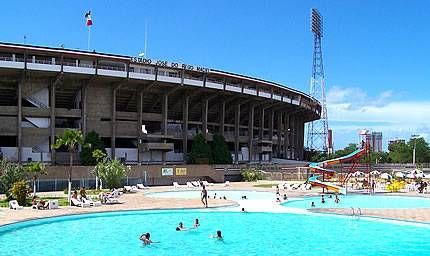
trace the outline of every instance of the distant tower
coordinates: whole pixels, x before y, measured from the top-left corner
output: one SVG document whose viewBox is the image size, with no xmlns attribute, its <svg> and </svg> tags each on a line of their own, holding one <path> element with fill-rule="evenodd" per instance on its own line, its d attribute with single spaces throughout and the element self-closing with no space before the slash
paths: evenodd
<svg viewBox="0 0 430 256">
<path fill-rule="evenodd" d="M 328 145 L 328 122 L 326 102 L 325 91 L 324 78 L 323 59 L 321 43 L 321 39 L 323 35 L 323 18 L 320 14 L 317 9 L 311 9 L 311 30 L 314 36 L 314 42 L 313 63 L 310 90 L 310 95 L 320 102 L 322 106 L 321 115 L 321 119 L 308 123 L 307 136 L 307 148 L 310 150 L 314 150 L 320 152 L 327 152 L 328 154 L 332 153 L 331 145 Z"/>
</svg>

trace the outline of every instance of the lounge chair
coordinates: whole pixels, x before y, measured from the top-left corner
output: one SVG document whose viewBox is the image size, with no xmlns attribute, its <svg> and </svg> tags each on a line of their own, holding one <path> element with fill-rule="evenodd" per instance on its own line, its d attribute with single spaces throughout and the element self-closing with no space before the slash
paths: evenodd
<svg viewBox="0 0 430 256">
<path fill-rule="evenodd" d="M 299 189 L 304 191 L 305 189 L 306 191 L 306 185 L 308 184 L 304 183 L 300 185 Z"/>
<path fill-rule="evenodd" d="M 187 182 L 186 185 L 188 188 L 195 188 L 195 187 L 191 182 Z"/>
<path fill-rule="evenodd" d="M 285 183 L 284 184 L 283 188 L 288 191 L 290 191 L 293 184 Z"/>
<path fill-rule="evenodd" d="M 139 191 L 139 189 L 135 186 L 124 186 L 124 188 L 126 192 L 135 193 Z"/>
<path fill-rule="evenodd" d="M 191 184 L 195 187 L 200 187 L 200 182 L 198 181 L 192 181 Z"/>
<path fill-rule="evenodd" d="M 101 206 L 101 202 L 99 201 L 94 201 L 89 197 L 87 198 L 83 198 L 83 202 L 89 204 L 91 205 L 89 206 Z"/>
<path fill-rule="evenodd" d="M 187 186 L 179 185 L 178 182 L 173 182 L 174 189 L 175 188 L 184 188 Z"/>
<path fill-rule="evenodd" d="M 149 187 L 145 186 L 143 185 L 145 184 L 138 184 L 135 186 L 139 189 L 149 189 Z"/>
<path fill-rule="evenodd" d="M 299 183 L 295 183 L 297 184 L 293 184 L 291 187 L 292 190 L 297 190 L 300 186 L 302 184 Z"/>
<path fill-rule="evenodd" d="M 209 181 L 202 181 L 202 184 L 205 186 L 212 186 L 215 184 L 211 183 L 207 182 Z"/>
<path fill-rule="evenodd" d="M 88 203 L 86 203 L 74 198 L 71 198 L 71 204 L 72 206 L 83 207 L 81 208 L 88 207 L 92 206 Z"/>
<path fill-rule="evenodd" d="M 9 200 L 9 205 L 10 209 L 17 210 L 23 209 L 23 206 L 20 206 L 17 201 L 18 200 L 11 200 L 10 202 Z"/>
</svg>

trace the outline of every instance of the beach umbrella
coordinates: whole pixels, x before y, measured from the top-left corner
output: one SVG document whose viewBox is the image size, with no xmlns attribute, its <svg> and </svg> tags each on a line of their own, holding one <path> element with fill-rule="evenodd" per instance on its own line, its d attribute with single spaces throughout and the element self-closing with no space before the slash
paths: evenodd
<svg viewBox="0 0 430 256">
<path fill-rule="evenodd" d="M 357 172 L 354 172 L 352 176 L 355 177 L 364 176 L 364 173 L 360 171 L 355 171 Z"/>
<path fill-rule="evenodd" d="M 405 175 L 405 174 L 401 172 L 397 172 L 396 174 L 395 172 L 395 176 L 399 178 L 403 178 Z"/>
<path fill-rule="evenodd" d="M 379 175 L 381 174 L 379 171 L 375 170 L 370 172 L 371 175 L 376 175 L 374 176 Z"/>
<path fill-rule="evenodd" d="M 379 176 L 383 179 L 388 179 L 388 180 L 392 179 L 392 176 L 389 174 L 387 173 L 383 173 Z"/>
</svg>

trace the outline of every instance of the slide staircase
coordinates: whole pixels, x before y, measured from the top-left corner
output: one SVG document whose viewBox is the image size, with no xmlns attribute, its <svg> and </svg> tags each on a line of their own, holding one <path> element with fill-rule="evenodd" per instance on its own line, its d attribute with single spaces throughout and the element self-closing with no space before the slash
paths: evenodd
<svg viewBox="0 0 430 256">
<path fill-rule="evenodd" d="M 350 162 L 359 159 L 362 155 L 366 153 L 366 148 L 361 148 L 363 149 L 358 149 L 347 155 L 337 158 L 315 163 L 309 163 L 309 169 L 316 174 L 307 180 L 313 185 L 322 187 L 340 194 L 346 194 L 346 189 L 340 186 L 336 185 L 332 183 L 319 180 L 321 174 L 329 178 L 335 174 L 335 170 L 326 169 L 331 165 Z"/>
</svg>

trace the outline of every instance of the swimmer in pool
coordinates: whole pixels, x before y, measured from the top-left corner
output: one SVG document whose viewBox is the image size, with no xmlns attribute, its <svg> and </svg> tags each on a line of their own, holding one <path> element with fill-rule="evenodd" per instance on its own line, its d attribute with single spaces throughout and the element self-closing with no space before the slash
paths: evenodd
<svg viewBox="0 0 430 256">
<path fill-rule="evenodd" d="M 199 219 L 195 218 L 197 219 L 195 219 L 194 228 L 198 228 L 200 226 Z"/>
<path fill-rule="evenodd" d="M 311 207 L 315 207 L 315 203 L 313 202 L 311 202 Z"/>
<path fill-rule="evenodd" d="M 213 235 L 211 234 L 210 238 L 214 238 L 218 240 L 223 240 L 222 234 L 220 230 L 218 230 L 217 232 L 216 230 L 216 235 Z"/>
<path fill-rule="evenodd" d="M 139 239 L 146 245 L 148 245 L 154 242 L 150 239 L 150 233 L 145 233 L 141 235 Z"/>
<path fill-rule="evenodd" d="M 176 228 L 176 231 L 187 231 L 188 229 L 184 227 L 182 222 L 180 222 Z"/>
<path fill-rule="evenodd" d="M 338 196 L 337 194 L 335 197 L 335 203 L 339 203 L 340 201 L 339 197 Z"/>
</svg>

